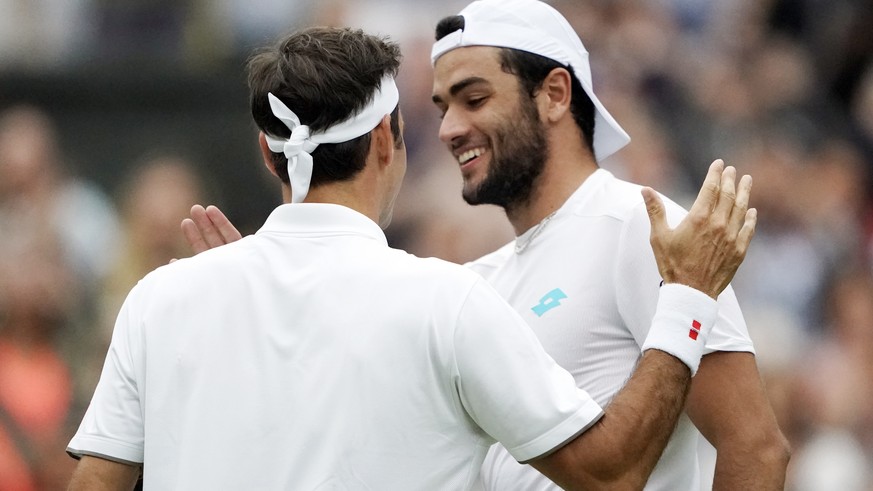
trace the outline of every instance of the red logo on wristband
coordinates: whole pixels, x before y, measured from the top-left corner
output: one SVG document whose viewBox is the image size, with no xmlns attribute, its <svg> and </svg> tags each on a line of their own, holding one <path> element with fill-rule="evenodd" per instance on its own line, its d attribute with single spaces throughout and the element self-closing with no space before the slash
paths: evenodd
<svg viewBox="0 0 873 491">
<path fill-rule="evenodd" d="M 700 331 L 701 325 L 698 321 L 694 320 L 693 319 L 692 326 L 692 327 L 689 332 L 689 336 L 691 339 L 697 341 L 698 337 Z"/>
</svg>

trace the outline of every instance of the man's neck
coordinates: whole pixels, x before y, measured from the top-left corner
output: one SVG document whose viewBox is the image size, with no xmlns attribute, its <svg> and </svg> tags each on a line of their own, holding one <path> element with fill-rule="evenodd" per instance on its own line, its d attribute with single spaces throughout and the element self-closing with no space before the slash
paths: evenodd
<svg viewBox="0 0 873 491">
<path fill-rule="evenodd" d="M 311 188 L 305 198 L 303 203 L 323 203 L 341 205 L 359 212 L 379 224 L 380 217 L 379 198 L 380 194 L 375 186 L 371 181 L 368 173 L 362 172 L 355 179 L 324 184 Z M 283 188 L 284 203 L 291 203 L 291 189 L 286 184 Z"/>
<path fill-rule="evenodd" d="M 542 173 L 536 180 L 529 200 L 514 207 L 505 209 L 508 218 L 514 229 L 516 236 L 520 235 L 539 223 L 546 217 L 558 210 L 597 168 L 592 158 L 580 160 L 577 155 L 575 160 L 564 160 L 553 158 L 548 160 Z"/>
</svg>

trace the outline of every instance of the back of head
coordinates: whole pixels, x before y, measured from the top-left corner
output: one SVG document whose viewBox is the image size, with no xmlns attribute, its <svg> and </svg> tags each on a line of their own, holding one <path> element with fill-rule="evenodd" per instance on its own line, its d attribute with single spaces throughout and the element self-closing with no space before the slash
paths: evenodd
<svg viewBox="0 0 873 491">
<path fill-rule="evenodd" d="M 281 39 L 278 43 L 255 54 L 248 62 L 248 78 L 251 110 L 255 123 L 266 134 L 281 138 L 288 138 L 292 131 L 271 112 L 268 94 L 273 94 L 299 117 L 301 124 L 308 125 L 313 133 L 323 131 L 350 118 L 368 105 L 384 76 L 395 76 L 399 67 L 401 54 L 398 46 L 386 39 L 348 28 L 314 27 L 295 32 Z M 311 183 L 312 187 L 329 182 L 351 179 L 363 168 L 370 141 L 369 133 L 345 142 L 319 145 L 312 153 L 314 164 Z M 283 182 L 289 183 L 285 157 L 279 153 L 273 153 L 273 164 Z M 396 125 L 395 139 L 399 140 L 400 136 L 396 115 L 392 115 L 392 131 Z"/>
</svg>

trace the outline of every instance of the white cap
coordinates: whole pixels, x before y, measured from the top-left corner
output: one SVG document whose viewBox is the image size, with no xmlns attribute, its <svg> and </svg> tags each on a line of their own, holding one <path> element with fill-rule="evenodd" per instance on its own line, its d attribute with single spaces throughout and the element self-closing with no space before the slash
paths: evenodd
<svg viewBox="0 0 873 491">
<path fill-rule="evenodd" d="M 431 57 L 433 63 L 445 53 L 457 48 L 469 46 L 490 46 L 517 49 L 546 57 L 571 67 L 596 109 L 594 140 L 593 145 L 596 160 L 600 161 L 622 148 L 630 141 L 630 137 L 613 118 L 594 94 L 588 54 L 579 37 L 564 17 L 552 7 L 538 0 L 479 0 L 471 3 L 458 14 L 466 19 L 464 28 L 449 34 L 434 44 Z"/>
</svg>

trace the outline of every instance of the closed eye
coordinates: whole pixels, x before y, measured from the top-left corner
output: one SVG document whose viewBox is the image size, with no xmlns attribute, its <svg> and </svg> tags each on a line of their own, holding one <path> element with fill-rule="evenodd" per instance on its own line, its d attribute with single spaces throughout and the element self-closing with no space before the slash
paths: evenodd
<svg viewBox="0 0 873 491">
<path fill-rule="evenodd" d="M 476 98 L 472 98 L 467 101 L 467 106 L 471 108 L 477 108 L 484 104 L 487 99 L 487 97 L 478 97 Z"/>
</svg>

